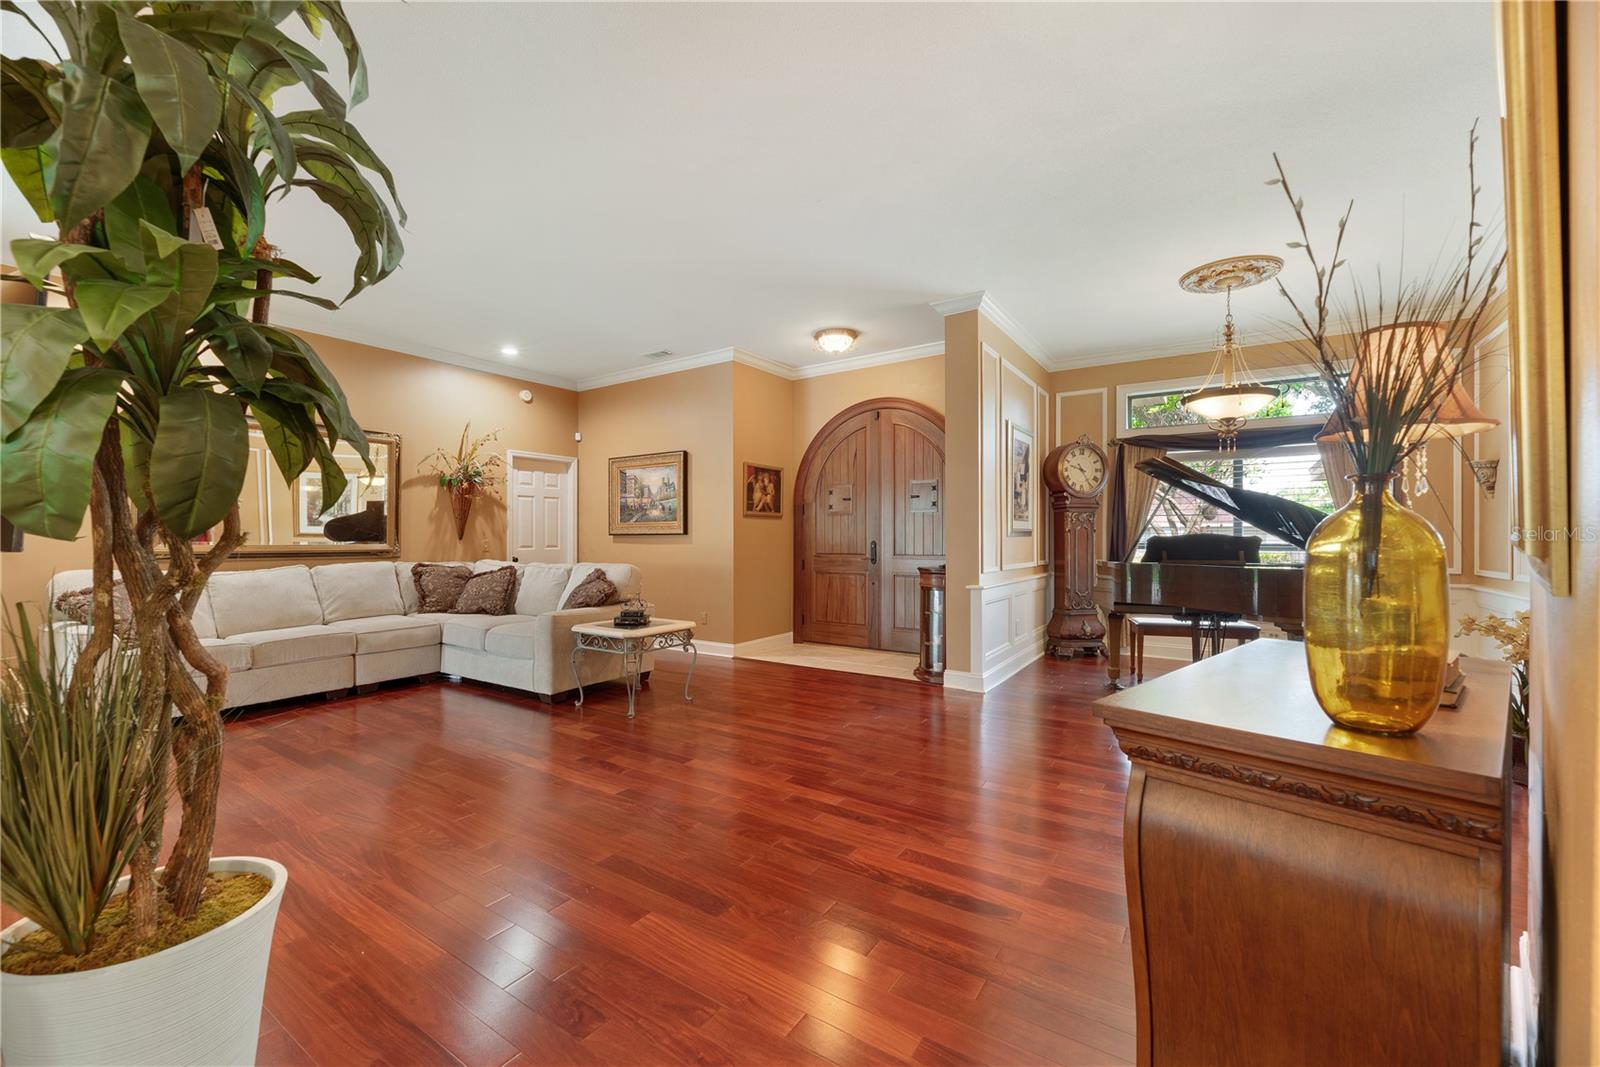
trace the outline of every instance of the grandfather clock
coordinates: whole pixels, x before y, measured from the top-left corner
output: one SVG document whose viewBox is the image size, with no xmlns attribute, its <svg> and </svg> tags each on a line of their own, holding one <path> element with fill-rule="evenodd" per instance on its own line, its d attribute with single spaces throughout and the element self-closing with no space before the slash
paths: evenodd
<svg viewBox="0 0 1600 1067">
<path fill-rule="evenodd" d="M 1047 628 L 1046 653 L 1058 656 L 1104 652 L 1105 623 L 1092 597 L 1095 574 L 1095 528 L 1100 499 L 1108 481 L 1107 453 L 1085 434 L 1075 441 L 1057 447 L 1044 459 L 1043 478 L 1051 498 L 1054 569 L 1053 582 L 1053 612 Z"/>
</svg>

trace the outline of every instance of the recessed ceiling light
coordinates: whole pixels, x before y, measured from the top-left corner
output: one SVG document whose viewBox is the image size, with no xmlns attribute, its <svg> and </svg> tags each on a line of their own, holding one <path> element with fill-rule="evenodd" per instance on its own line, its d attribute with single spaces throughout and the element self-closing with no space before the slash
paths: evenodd
<svg viewBox="0 0 1600 1067">
<path fill-rule="evenodd" d="M 520 354 L 517 346 L 509 344 L 505 344 L 500 349 L 500 354 L 505 357 L 514 357 Z"/>
<path fill-rule="evenodd" d="M 832 355 L 841 355 L 854 347 L 860 332 L 853 329 L 841 327 L 833 327 L 820 330 L 813 334 L 815 345 L 822 352 Z"/>
</svg>

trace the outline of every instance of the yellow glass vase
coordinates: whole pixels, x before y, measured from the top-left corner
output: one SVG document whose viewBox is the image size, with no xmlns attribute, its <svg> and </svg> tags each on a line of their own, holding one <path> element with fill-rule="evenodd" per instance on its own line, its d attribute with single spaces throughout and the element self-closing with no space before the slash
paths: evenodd
<svg viewBox="0 0 1600 1067">
<path fill-rule="evenodd" d="M 1326 714 L 1340 726 L 1384 734 L 1406 734 L 1418 730 L 1433 714 L 1440 698 L 1449 648 L 1448 595 L 1445 550 L 1440 534 L 1421 516 L 1398 502 L 1390 491 L 1391 475 L 1350 478 L 1355 490 L 1349 502 L 1318 525 L 1307 545 L 1304 596 L 1305 649 L 1313 691 Z"/>
</svg>

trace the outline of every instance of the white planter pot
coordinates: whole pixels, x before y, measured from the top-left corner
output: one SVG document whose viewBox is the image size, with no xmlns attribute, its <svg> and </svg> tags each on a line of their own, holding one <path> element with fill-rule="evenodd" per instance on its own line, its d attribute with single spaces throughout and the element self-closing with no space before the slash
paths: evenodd
<svg viewBox="0 0 1600 1067">
<path fill-rule="evenodd" d="M 214 857 L 210 871 L 259 873 L 272 881 L 270 892 L 252 907 L 224 925 L 184 943 L 143 958 L 81 973 L 37 976 L 0 974 L 0 1043 L 6 1067 L 33 1065 L 249 1065 L 255 1062 L 266 976 L 276 918 L 287 880 L 287 869 L 273 860 L 250 857 Z M 22 920 L 3 931 L 7 943 L 38 928 L 31 920 Z"/>
</svg>

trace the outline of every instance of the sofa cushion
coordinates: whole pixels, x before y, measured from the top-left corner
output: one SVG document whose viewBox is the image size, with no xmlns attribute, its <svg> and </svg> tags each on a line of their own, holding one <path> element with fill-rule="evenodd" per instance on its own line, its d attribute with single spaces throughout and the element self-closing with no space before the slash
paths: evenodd
<svg viewBox="0 0 1600 1067">
<path fill-rule="evenodd" d="M 324 620 L 330 623 L 344 620 L 403 614 L 404 604 L 393 565 L 387 562 L 358 562 L 314 567 L 311 572 L 323 611 Z"/>
<path fill-rule="evenodd" d="M 355 651 L 357 655 L 425 647 L 441 643 L 441 626 L 431 620 L 397 614 L 345 620 L 328 624 L 330 629 L 352 634 L 356 641 Z"/>
<path fill-rule="evenodd" d="M 268 630 L 319 625 L 323 622 L 322 609 L 309 569 L 302 564 L 268 569 L 220 572 L 212 576 L 209 583 L 211 606 L 218 636 L 225 637 Z"/>
<path fill-rule="evenodd" d="M 536 615 L 560 609 L 563 594 L 571 575 L 572 567 L 564 564 L 531 563 L 523 565 L 514 610 L 520 615 Z"/>
<path fill-rule="evenodd" d="M 641 576 L 638 568 L 630 564 L 581 562 L 574 565 L 571 571 L 568 583 L 561 596 L 560 603 L 564 605 L 578 583 L 587 578 L 590 573 L 597 568 L 603 571 L 608 579 L 616 586 L 619 600 L 625 600 L 639 595 L 641 587 Z"/>
<path fill-rule="evenodd" d="M 504 625 L 530 621 L 531 617 L 519 615 L 460 615 L 440 612 L 436 613 L 422 613 L 412 618 L 429 620 L 440 624 L 442 631 L 442 643 L 446 645 L 480 651 L 485 648 L 485 636 L 487 632 Z"/>
<path fill-rule="evenodd" d="M 252 649 L 250 645 L 232 640 L 213 638 L 201 638 L 200 642 L 211 655 L 218 660 L 231 672 L 241 672 L 252 668 Z"/>
<path fill-rule="evenodd" d="M 448 612 L 455 604 L 472 573 L 471 568 L 465 564 L 418 563 L 413 566 L 412 572 L 419 603 L 418 613 Z"/>
<path fill-rule="evenodd" d="M 356 640 L 353 634 L 319 624 L 312 626 L 289 627 L 234 634 L 228 639 L 233 643 L 248 645 L 251 650 L 251 666 L 256 669 L 311 661 L 341 656 L 354 656 Z"/>
<path fill-rule="evenodd" d="M 533 660 L 538 658 L 541 644 L 548 644 L 549 628 L 541 627 L 537 619 L 495 627 L 485 633 L 484 652 L 504 657 Z"/>
<path fill-rule="evenodd" d="M 562 609 L 597 607 L 620 601 L 617 588 L 600 568 L 594 568 L 589 574 L 573 585 L 561 604 Z"/>
<path fill-rule="evenodd" d="M 512 612 L 517 589 L 517 569 L 515 565 L 507 564 L 501 567 L 473 574 L 464 585 L 454 605 L 448 609 L 451 614 L 473 614 L 506 615 Z"/>
<path fill-rule="evenodd" d="M 51 621 L 69 621 L 55 602 L 60 595 L 68 591 L 92 587 L 94 573 L 86 568 L 56 572 L 47 584 L 46 593 L 46 605 Z M 203 639 L 218 637 L 212 613 L 208 589 L 203 590 L 196 604 L 193 616 L 193 623 L 197 636 Z"/>
</svg>

